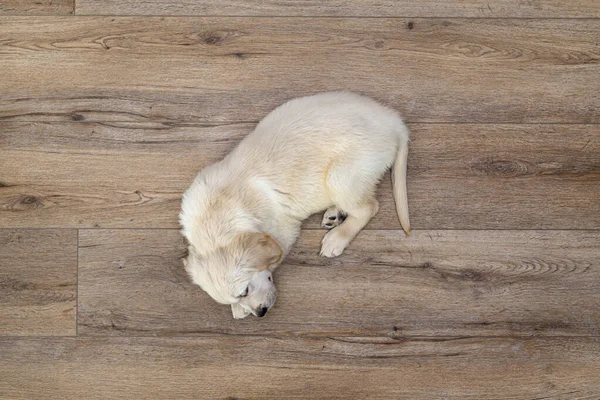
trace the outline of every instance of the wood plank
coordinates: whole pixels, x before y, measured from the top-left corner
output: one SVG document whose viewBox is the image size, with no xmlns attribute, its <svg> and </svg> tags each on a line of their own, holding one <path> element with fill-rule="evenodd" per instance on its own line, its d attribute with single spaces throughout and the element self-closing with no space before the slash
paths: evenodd
<svg viewBox="0 0 600 400">
<path fill-rule="evenodd" d="M 396 340 L 384 338 L 359 339 L 315 338 L 208 337 L 204 338 L 116 338 L 0 339 L 0 375 L 0 396 L 16 400 L 43 399 L 209 399 L 418 399 L 422 398 L 467 399 L 532 399 L 536 398 L 595 399 L 600 395 L 600 344 L 597 338 L 477 338 Z"/>
<path fill-rule="evenodd" d="M 0 230 L 0 335 L 11 335 L 15 336 L 40 335 L 48 336 L 75 335 L 76 329 L 77 239 L 77 232 L 73 230 L 32 230 Z"/>
<path fill-rule="evenodd" d="M 211 126 L 152 123 L 101 124 L 97 123 L 2 123 L 0 134 L 0 227 L 50 227 L 177 228 L 181 195 L 201 168 L 222 158 L 253 128 L 253 124 Z M 600 125 L 449 125 L 411 124 L 412 135 L 408 180 L 411 221 L 414 229 L 600 229 Z M 379 213 L 369 225 L 369 229 L 399 229 L 389 178 L 386 174 L 378 194 L 381 205 Z M 305 223 L 307 228 L 319 228 L 321 217 L 317 215 Z"/>
<path fill-rule="evenodd" d="M 303 231 L 300 241 L 275 276 L 279 291 L 277 305 L 263 318 L 233 320 L 229 307 L 216 304 L 201 290 L 189 282 L 180 259 L 185 253 L 185 243 L 177 230 L 81 230 L 80 235 L 79 298 L 79 333 L 85 335 L 194 335 L 208 333 L 278 335 L 282 334 L 340 336 L 472 336 L 599 335 L 600 319 L 600 231 L 417 231 L 409 240 L 399 231 L 363 231 L 341 258 L 330 260 L 317 256 L 322 233 L 318 231 Z"/>
<path fill-rule="evenodd" d="M 467 399 L 532 399 L 536 398 L 595 399 L 600 395 L 600 344 L 597 338 L 477 338 L 397 340 L 384 338 L 359 339 L 315 338 L 208 337 L 204 338 L 118 338 L 0 339 L 0 375 L 0 396 L 16 400 L 43 399 L 209 399 L 418 399 L 422 398 Z"/>
<path fill-rule="evenodd" d="M 507 19 L 281 18 L 55 17 L 35 21 L 18 17 L 3 17 L 0 22 L 2 80 L 0 84 L 0 118 L 6 120 L 182 121 L 221 122 L 257 121 L 276 106 L 291 98 L 326 90 L 352 90 L 372 96 L 399 110 L 410 122 L 553 123 L 599 123 L 600 85 L 600 55 L 596 40 L 600 35 L 600 20 L 523 20 Z"/>
<path fill-rule="evenodd" d="M 0 3 L 0 16 L 5 15 L 65 15 L 74 14 L 75 0 L 2 0 Z"/>
<path fill-rule="evenodd" d="M 273 0 L 249 0 L 242 2 L 231 0 L 131 0 L 126 2 L 117 0 L 77 0 L 77 14 L 94 15 L 209 15 L 234 16 L 301 16 L 408 17 L 471 17 L 484 18 L 488 17 L 537 18 L 580 18 L 600 16 L 600 8 L 596 1 L 582 0 L 552 0 L 538 1 L 516 0 L 496 0 L 492 2 L 477 0 L 411 0 L 405 1 L 385 0 L 374 2 L 370 0 L 333 0 L 323 1 L 297 0 L 293 2 L 284 2 Z"/>
</svg>

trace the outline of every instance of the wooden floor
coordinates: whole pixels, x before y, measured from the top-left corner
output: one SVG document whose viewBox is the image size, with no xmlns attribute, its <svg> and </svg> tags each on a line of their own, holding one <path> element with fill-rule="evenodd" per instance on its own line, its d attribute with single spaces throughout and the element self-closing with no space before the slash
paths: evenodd
<svg viewBox="0 0 600 400">
<path fill-rule="evenodd" d="M 600 0 L 406 0 L 344 0 L 283 2 L 275 0 L 5 0 L 0 2 L 0 399 L 600 399 Z M 281 293 L 276 306 L 265 318 L 234 321 L 227 307 L 219 306 L 188 281 L 180 260 L 186 250 L 176 222 L 181 195 L 200 168 L 223 157 L 266 113 L 289 98 L 332 89 L 354 90 L 374 97 L 402 112 L 412 131 L 408 184 L 413 236 L 406 239 L 397 224 L 388 176 L 378 192 L 382 210 L 339 259 L 319 258 L 319 215 L 308 220 L 297 245 L 275 277 Z"/>
</svg>

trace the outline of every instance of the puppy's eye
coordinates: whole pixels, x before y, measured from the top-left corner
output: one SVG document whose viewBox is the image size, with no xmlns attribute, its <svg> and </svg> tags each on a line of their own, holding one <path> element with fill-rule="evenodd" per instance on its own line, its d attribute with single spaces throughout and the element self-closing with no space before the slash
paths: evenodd
<svg viewBox="0 0 600 400">
<path fill-rule="evenodd" d="M 249 287 L 246 287 L 246 288 L 243 293 L 238 296 L 238 298 L 242 298 L 247 296 L 248 295 Z"/>
</svg>

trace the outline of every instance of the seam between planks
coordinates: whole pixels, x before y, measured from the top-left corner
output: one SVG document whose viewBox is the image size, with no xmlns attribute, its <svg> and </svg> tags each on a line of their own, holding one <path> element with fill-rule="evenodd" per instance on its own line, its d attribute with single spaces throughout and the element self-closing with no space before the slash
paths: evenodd
<svg viewBox="0 0 600 400">
<path fill-rule="evenodd" d="M 572 17 L 489 17 L 457 16 L 426 16 L 404 15 L 376 16 L 362 15 L 358 16 L 354 15 L 316 15 L 312 16 L 308 15 L 239 15 L 233 14 L 229 15 L 213 14 L 188 14 L 184 15 L 180 14 L 79 14 L 75 13 L 71 15 L 55 15 L 41 14 L 13 15 L 17 16 L 48 17 L 127 17 L 142 18 L 140 17 L 155 18 L 163 17 L 174 18 L 241 18 L 254 19 L 277 18 L 292 18 L 315 19 L 405 19 L 409 18 L 416 19 L 451 19 L 456 20 L 460 19 L 465 20 L 521 20 L 525 21 L 530 20 L 599 20 L 600 16 Z"/>
<path fill-rule="evenodd" d="M 576 228 L 570 229 L 560 228 L 534 228 L 512 229 L 494 228 L 476 229 L 454 228 L 411 229 L 412 232 L 448 231 L 464 232 L 479 231 L 509 232 L 513 231 L 524 232 L 530 231 L 581 232 L 596 232 L 600 231 L 600 227 L 591 229 L 582 229 Z M 0 231 L 17 230 L 77 230 L 79 235 L 79 231 L 84 230 L 94 231 L 107 230 L 180 230 L 180 227 L 100 227 L 96 228 L 92 227 L 66 226 L 59 226 L 55 227 L 0 227 Z M 404 231 L 400 228 L 365 228 L 360 231 Z M 302 228 L 301 231 L 319 231 L 328 232 L 323 228 L 318 228 Z"/>
<path fill-rule="evenodd" d="M 333 340 L 358 338 L 363 339 L 387 339 L 402 342 L 411 341 L 416 342 L 423 341 L 438 342 L 474 339 L 528 339 L 532 340 L 539 339 L 566 339 L 591 338 L 600 340 L 600 336 L 596 335 L 546 335 L 542 334 L 532 335 L 497 335 L 449 336 L 425 336 L 421 335 L 411 336 L 357 335 L 330 335 L 304 334 L 300 335 L 291 333 L 289 334 L 254 334 L 242 333 L 238 334 L 234 333 L 208 333 L 185 334 L 173 335 L 105 335 L 87 334 L 75 336 L 69 335 L 41 336 L 13 335 L 0 335 L 0 341 L 6 339 L 10 340 L 27 339 L 41 340 L 50 339 L 125 339 L 140 338 L 163 339 L 193 339 L 227 337 L 245 338 L 302 339 L 317 340 L 326 339 Z"/>
<path fill-rule="evenodd" d="M 61 120 L 52 121 L 44 120 L 36 120 L 4 119 L 0 116 L 0 124 L 29 124 L 33 123 L 48 124 L 96 124 L 110 126 L 113 124 L 127 124 L 131 125 L 140 124 L 164 124 L 176 127 L 180 126 L 201 127 L 218 127 L 249 124 L 258 124 L 261 120 L 247 121 L 221 121 L 213 122 L 209 121 L 193 120 L 155 119 L 133 121 L 129 120 L 92 120 L 94 119 L 76 121 L 68 120 L 61 121 Z M 496 125 L 501 126 L 594 126 L 600 125 L 600 122 L 499 122 L 465 122 L 433 121 L 404 120 L 406 124 L 411 125 L 487 125 L 492 126 Z"/>
</svg>

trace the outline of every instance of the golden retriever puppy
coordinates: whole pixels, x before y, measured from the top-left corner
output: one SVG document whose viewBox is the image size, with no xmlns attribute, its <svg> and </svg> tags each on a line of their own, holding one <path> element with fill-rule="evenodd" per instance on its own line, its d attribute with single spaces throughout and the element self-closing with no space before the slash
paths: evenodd
<svg viewBox="0 0 600 400">
<path fill-rule="evenodd" d="M 321 255 L 327 257 L 339 256 L 359 232 L 379 210 L 375 195 L 376 186 L 387 169 L 393 165 L 392 176 L 395 200 L 401 225 L 406 232 L 410 231 L 406 184 L 406 175 L 409 132 L 397 113 L 371 99 L 349 92 L 329 92 L 291 100 L 269 113 L 245 139 L 223 160 L 201 170 L 183 197 L 180 219 L 183 234 L 189 243 L 189 255 L 184 263 L 191 279 L 219 303 L 231 305 L 234 318 L 243 318 L 251 314 L 261 317 L 275 304 L 277 291 L 271 273 L 282 261 L 298 238 L 302 221 L 314 213 L 325 210 L 323 226 L 330 229 L 322 240 Z"/>
</svg>

